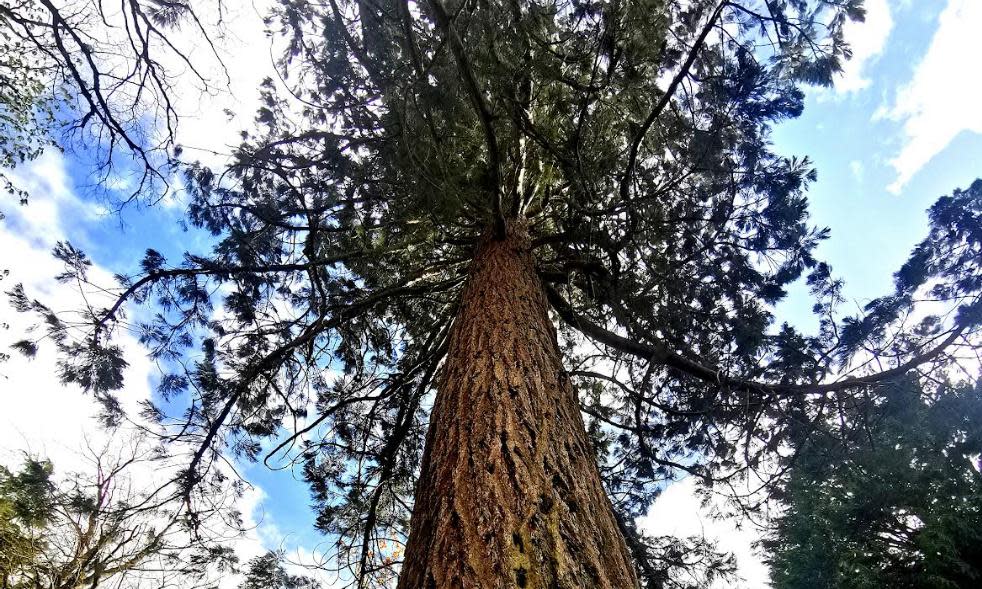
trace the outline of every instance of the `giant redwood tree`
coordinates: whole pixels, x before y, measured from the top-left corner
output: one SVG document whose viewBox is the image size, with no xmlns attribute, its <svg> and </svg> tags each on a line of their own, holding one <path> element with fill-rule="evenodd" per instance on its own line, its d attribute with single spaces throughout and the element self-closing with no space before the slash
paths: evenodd
<svg viewBox="0 0 982 589">
<path fill-rule="evenodd" d="M 71 318 L 59 316 L 18 287 L 11 294 L 18 309 L 41 312 L 62 356 L 60 373 L 104 401 L 112 418 L 125 367 L 113 335 L 134 329 L 167 371 L 160 379 L 161 405 L 147 408 L 190 449 L 183 481 L 188 506 L 219 472 L 214 463 L 228 450 L 277 468 L 301 466 L 319 512 L 316 524 L 332 544 L 324 566 L 337 567 L 358 587 L 397 586 L 402 589 L 503 587 L 628 588 L 686 585 L 674 569 L 698 567 L 708 577 L 729 573 L 733 563 L 700 540 L 650 537 L 634 525 L 667 480 L 687 472 L 750 513 L 795 463 L 797 448 L 845 407 L 874 409 L 898 378 L 924 378 L 924 396 L 945 379 L 977 335 L 980 318 L 982 183 L 941 200 L 932 212 L 932 232 L 897 275 L 897 289 L 852 318 L 841 313 L 840 283 L 812 251 L 828 232 L 809 225 L 805 190 L 816 175 L 808 159 L 776 154 L 769 143 L 771 125 L 802 112 L 804 84 L 829 84 L 848 53 L 842 24 L 864 16 L 860 0 L 653 0 L 637 1 L 281 0 L 267 21 L 285 52 L 277 63 L 281 76 L 262 87 L 263 105 L 226 170 L 188 165 L 189 221 L 214 235 L 212 251 L 189 252 L 176 263 L 150 248 L 138 272 L 124 278 L 116 304 Z M 808 280 L 821 328 L 811 335 L 775 323 L 774 306 L 798 279 Z M 69 277 L 84 280 L 88 260 L 64 243 L 57 250 Z M 928 317 L 917 304 L 927 292 L 933 303 Z"/>
</svg>

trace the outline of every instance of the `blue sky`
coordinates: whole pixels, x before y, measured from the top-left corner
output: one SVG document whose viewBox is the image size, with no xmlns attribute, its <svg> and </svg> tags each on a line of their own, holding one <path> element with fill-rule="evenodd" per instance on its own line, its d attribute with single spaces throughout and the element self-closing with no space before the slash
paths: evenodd
<svg viewBox="0 0 982 589">
<path fill-rule="evenodd" d="M 978 0 L 868 0 L 869 16 L 865 24 L 851 26 L 848 38 L 856 53 L 837 89 L 810 89 L 803 117 L 780 125 L 772 136 L 779 153 L 811 157 L 820 174 L 810 193 L 813 223 L 832 228 L 831 238 L 820 246 L 819 253 L 846 282 L 845 296 L 859 304 L 889 291 L 892 275 L 927 229 L 925 210 L 938 198 L 982 175 L 982 81 L 976 60 L 982 59 L 982 3 Z M 176 261 L 185 249 L 201 251 L 209 237 L 182 228 L 180 201 L 151 208 L 129 207 L 119 216 L 106 214 L 100 196 L 92 192 L 89 171 L 71 155 L 50 154 L 17 173 L 35 188 L 29 210 L 10 209 L 8 198 L 0 202 L 9 218 L 0 227 L 0 266 L 12 270 L 2 287 L 22 280 L 44 290 L 47 268 L 40 260 L 56 239 L 68 238 L 87 252 L 100 268 L 113 272 L 134 272 L 145 248 L 153 247 Z M 258 490 L 249 506 L 258 528 L 254 540 L 265 547 L 311 548 L 318 540 L 312 529 L 306 488 L 288 471 L 271 472 L 254 464 L 243 471 Z M 255 102 L 245 94 L 255 87 L 257 59 L 268 63 L 268 48 L 247 43 L 230 64 L 235 82 L 232 95 L 197 105 L 201 117 L 181 138 L 185 146 L 213 148 L 234 142 L 234 132 L 250 120 Z M 81 407 L 57 392 L 12 398 L 25 387 L 38 387 L 37 364 L 47 361 L 42 355 L 31 368 L 16 360 L 3 369 L 7 383 L 0 382 L 0 405 L 14 408 L 0 419 L 0 432 L 16 430 L 18 435 L 0 434 L 0 450 L 55 442 L 57 427 L 34 431 L 26 422 L 45 403 L 65 403 L 65 424 L 77 422 Z M 651 513 L 673 514 L 673 518 L 650 517 L 650 527 L 659 531 L 703 531 L 717 535 L 739 556 L 748 587 L 761 587 L 766 573 L 748 548 L 753 533 L 736 531 L 732 522 L 713 523 L 701 518 L 690 493 L 680 486 L 677 492 L 664 494 Z M 778 308 L 778 317 L 806 328 L 815 324 L 808 311 L 811 305 L 800 284 Z M 249 27 L 262 27 L 255 12 L 243 13 L 239 38 L 252 39 Z M 137 380 L 153 381 L 153 367 L 141 365 Z M 229 106 L 241 114 L 230 123 L 220 110 Z M 151 394 L 145 383 L 136 382 L 134 396 Z M 0 320 L 17 324 L 3 308 Z M 67 437 L 58 444 L 71 445 Z"/>
<path fill-rule="evenodd" d="M 815 162 L 819 177 L 809 193 L 812 222 L 832 229 L 831 237 L 817 251 L 846 282 L 845 296 L 860 303 L 888 292 L 894 271 L 898 270 L 914 245 L 925 235 L 927 224 L 926 209 L 940 196 L 965 187 L 982 174 L 982 118 L 978 113 L 981 84 L 975 60 L 982 58 L 982 44 L 966 36 L 977 36 L 982 17 L 982 3 L 969 0 L 921 0 L 902 2 L 881 0 L 870 2 L 867 23 L 854 27 L 852 32 L 876 37 L 883 28 L 889 31 L 880 51 L 868 57 L 860 71 L 868 85 L 858 90 L 810 90 L 803 116 L 778 126 L 772 137 L 780 153 L 807 155 Z M 803 296 L 793 296 L 781 306 L 779 315 L 807 326 L 809 302 Z M 937 58 L 925 65 L 928 52 L 943 59 L 945 86 L 933 87 Z M 891 111 L 913 110 L 914 117 L 891 117 Z M 888 7 L 890 26 L 883 25 L 882 7 Z M 940 39 L 945 37 L 959 42 L 949 49 Z M 901 186 L 896 186 L 899 178 L 910 178 Z M 914 125 L 916 133 L 908 133 L 908 125 Z"/>
</svg>

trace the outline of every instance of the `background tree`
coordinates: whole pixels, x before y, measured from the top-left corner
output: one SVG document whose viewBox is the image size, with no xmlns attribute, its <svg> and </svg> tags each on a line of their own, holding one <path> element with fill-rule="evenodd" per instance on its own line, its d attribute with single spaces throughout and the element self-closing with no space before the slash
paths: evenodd
<svg viewBox="0 0 982 589">
<path fill-rule="evenodd" d="M 39 56 L 40 52 L 12 34 L 8 29 L 7 13 L 12 10 L 5 5 L 0 8 L 0 84 L 0 168 L 7 170 L 38 156 L 46 144 L 52 116 L 50 103 L 44 98 L 46 88 Z M 5 173 L 0 172 L 0 179 L 6 192 L 17 195 L 23 200 L 27 196 L 13 184 Z M 37 19 L 40 11 L 32 4 L 24 4 L 17 9 L 26 18 Z"/>
<path fill-rule="evenodd" d="M 263 105 L 228 170 L 189 167 L 189 221 L 214 233 L 215 247 L 170 264 L 157 250 L 148 250 L 138 275 L 123 278 L 119 301 L 75 319 L 60 316 L 16 286 L 10 293 L 16 309 L 39 313 L 61 354 L 61 376 L 95 394 L 113 414 L 125 367 L 111 337 L 120 329 L 134 329 L 166 370 L 160 394 L 174 411 L 150 408 L 177 438 L 194 445 L 181 478 L 190 507 L 195 489 L 208 484 L 225 449 L 278 467 L 301 466 L 319 509 L 316 525 L 332 542 L 326 566 L 345 570 L 361 586 L 441 587 L 520 586 L 656 587 L 683 578 L 672 571 L 698 561 L 677 558 L 679 544 L 646 537 L 633 523 L 667 481 L 684 472 L 698 477 L 705 489 L 728 492 L 746 514 L 783 483 L 808 435 L 836 406 L 907 374 L 923 378 L 924 395 L 937 389 L 930 379 L 956 366 L 978 343 L 982 182 L 942 199 L 932 211 L 932 232 L 898 276 L 896 292 L 870 304 L 862 317 L 843 317 L 839 284 L 812 252 L 827 232 L 808 225 L 805 190 L 816 175 L 807 159 L 776 155 L 768 144 L 771 125 L 802 112 L 802 83 L 828 83 L 848 53 L 841 26 L 863 15 L 860 2 L 717 0 L 630 2 L 332 2 L 281 2 L 268 21 L 288 47 L 280 65 L 289 93 L 270 81 L 262 88 Z M 773 307 L 802 275 L 812 287 L 822 328 L 814 335 L 774 324 Z M 63 243 L 55 253 L 67 265 L 64 277 L 85 282 L 86 257 Z M 127 301 L 156 303 L 151 320 L 130 322 L 124 314 Z M 725 572 L 725 558 L 712 554 L 706 575 Z M 940 312 L 920 321 L 925 293 Z"/>
<path fill-rule="evenodd" d="M 16 475 L 0 466 L 0 584 L 5 589 L 17 586 L 19 572 L 29 569 L 39 557 L 42 547 L 36 538 L 32 537 L 30 530 L 42 527 L 47 523 L 52 508 L 49 502 L 52 492 L 49 480 L 52 472 L 51 463 L 29 460 Z"/>
<path fill-rule="evenodd" d="M 168 467 L 162 456 L 136 442 L 115 452 L 108 447 L 88 451 L 91 471 L 56 477 L 51 462 L 28 457 L 16 473 L 0 466 L 0 580 L 4 589 L 79 589 L 112 584 L 119 587 L 205 587 L 213 583 L 214 574 L 235 564 L 234 552 L 222 543 L 230 538 L 219 517 L 210 517 L 196 523 L 198 533 L 193 535 L 187 511 L 168 493 L 168 485 L 157 486 L 152 473 L 165 472 Z"/>
<path fill-rule="evenodd" d="M 916 382 L 906 379 L 863 401 L 843 408 L 842 421 L 828 423 L 806 441 L 784 490 L 787 509 L 777 520 L 774 535 L 767 541 L 775 587 L 845 588 L 876 587 L 973 587 L 982 580 L 982 477 L 977 460 L 982 449 L 982 405 L 978 385 L 942 386 L 934 395 L 924 395 Z"/>
</svg>

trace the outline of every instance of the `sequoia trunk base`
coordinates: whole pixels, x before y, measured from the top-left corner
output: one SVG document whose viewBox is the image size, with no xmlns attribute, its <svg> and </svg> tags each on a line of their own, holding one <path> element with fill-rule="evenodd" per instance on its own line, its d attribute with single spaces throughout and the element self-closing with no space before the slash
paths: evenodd
<svg viewBox="0 0 982 589">
<path fill-rule="evenodd" d="M 399 589 L 480 589 L 512 587 L 561 589 L 596 588 L 637 589 L 638 583 L 634 567 L 604 490 L 570 380 L 562 367 L 555 329 L 548 317 L 546 299 L 534 266 L 527 237 L 522 227 L 511 227 L 505 240 L 485 239 L 474 258 L 459 314 L 451 336 L 444 371 L 433 408 Z"/>
</svg>

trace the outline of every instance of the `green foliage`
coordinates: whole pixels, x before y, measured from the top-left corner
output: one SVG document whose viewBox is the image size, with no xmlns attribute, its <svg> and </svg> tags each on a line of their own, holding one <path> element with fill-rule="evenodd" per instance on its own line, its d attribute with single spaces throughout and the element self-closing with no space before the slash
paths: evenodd
<svg viewBox="0 0 982 589">
<path fill-rule="evenodd" d="M 18 473 L 14 473 L 0 465 L 0 583 L 4 587 L 20 587 L 17 583 L 23 572 L 33 565 L 44 548 L 43 538 L 38 538 L 37 530 L 43 529 L 53 516 L 54 487 L 50 480 L 53 471 L 51 463 L 29 459 Z"/>
<path fill-rule="evenodd" d="M 41 18 L 41 10 L 32 3 L 18 3 L 16 7 L 0 7 L 0 186 L 7 192 L 18 197 L 22 204 L 26 202 L 27 194 L 12 183 L 5 171 L 35 158 L 51 143 L 49 134 L 54 121 L 52 96 L 45 84 L 45 65 L 47 58 L 41 49 L 15 34 L 7 12 L 13 9 L 24 12 L 25 18 Z"/>
<path fill-rule="evenodd" d="M 52 507 L 52 497 L 54 489 L 51 479 L 53 468 L 51 462 L 28 459 L 19 472 L 14 474 L 4 467 L 0 467 L 0 493 L 5 503 L 9 504 L 11 518 L 16 520 L 29 527 L 43 525 L 50 519 Z"/>
<path fill-rule="evenodd" d="M 842 350 L 840 354 L 844 359 L 867 343 L 884 337 L 886 327 L 912 311 L 919 298 L 930 298 L 940 301 L 962 301 L 953 320 L 964 325 L 977 324 L 982 318 L 982 304 L 976 295 L 982 288 L 982 266 L 979 254 L 982 248 L 982 181 L 977 179 L 969 188 L 955 190 L 952 195 L 941 197 L 928 211 L 931 222 L 929 235 L 916 246 L 909 259 L 895 275 L 896 290 L 893 294 L 873 300 L 865 306 L 866 315 L 860 319 L 850 319 L 846 321 L 841 332 Z M 940 333 L 945 323 L 935 314 L 929 314 L 920 321 L 916 331 L 921 335 Z"/>
<path fill-rule="evenodd" d="M 982 478 L 977 461 L 982 450 L 982 387 L 969 385 L 947 386 L 926 399 L 916 382 L 904 381 L 893 384 L 869 403 L 855 406 L 840 414 L 840 426 L 831 422 L 801 442 L 783 498 L 786 506 L 767 545 L 771 553 L 772 577 L 776 588 L 853 589 L 883 587 L 964 588 L 977 587 L 982 581 Z"/>
<path fill-rule="evenodd" d="M 262 555 L 255 557 L 248 562 L 245 572 L 245 578 L 238 589 L 318 589 L 320 585 L 309 577 L 289 574 L 284 565 L 284 556 L 282 552 L 270 551 Z"/>
</svg>

